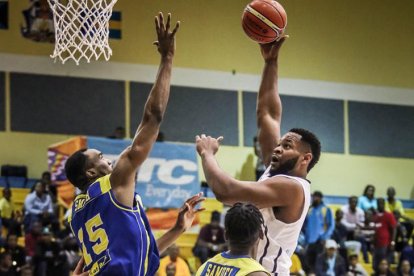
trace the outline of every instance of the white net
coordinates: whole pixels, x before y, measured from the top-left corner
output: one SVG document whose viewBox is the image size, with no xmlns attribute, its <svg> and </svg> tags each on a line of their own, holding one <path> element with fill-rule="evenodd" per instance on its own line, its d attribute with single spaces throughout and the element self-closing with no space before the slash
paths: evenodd
<svg viewBox="0 0 414 276">
<path fill-rule="evenodd" d="M 73 59 L 78 64 L 84 58 L 88 63 L 93 58 L 97 60 L 102 54 L 107 61 L 113 53 L 108 43 L 109 35 L 109 20 L 112 14 L 112 8 L 118 0 L 48 0 L 50 6 L 53 11 L 53 15 L 55 28 L 55 46 L 54 51 L 51 57 L 55 59 L 60 59 L 63 64 L 68 60 Z"/>
</svg>

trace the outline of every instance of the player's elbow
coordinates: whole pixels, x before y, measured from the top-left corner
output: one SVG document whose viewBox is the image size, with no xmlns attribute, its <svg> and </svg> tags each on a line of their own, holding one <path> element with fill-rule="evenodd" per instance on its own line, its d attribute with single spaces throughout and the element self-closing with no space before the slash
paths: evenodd
<svg viewBox="0 0 414 276">
<path fill-rule="evenodd" d="M 156 124 L 160 124 L 161 123 L 163 119 L 163 115 L 164 115 L 161 108 L 159 107 L 151 107 L 151 108 L 145 111 L 144 114 L 143 118 L 143 122 L 152 122 Z"/>
</svg>

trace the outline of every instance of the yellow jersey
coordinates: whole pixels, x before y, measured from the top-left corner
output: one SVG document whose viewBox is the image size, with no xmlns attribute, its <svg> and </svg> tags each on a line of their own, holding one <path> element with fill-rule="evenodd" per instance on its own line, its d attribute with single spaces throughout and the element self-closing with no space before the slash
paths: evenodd
<svg viewBox="0 0 414 276">
<path fill-rule="evenodd" d="M 253 272 L 264 272 L 268 275 L 271 275 L 265 269 L 262 265 L 261 265 L 255 260 L 249 256 L 245 255 L 240 256 L 230 255 L 227 251 L 222 253 L 218 254 L 203 264 L 197 271 L 196 276 L 242 276 L 247 275 Z"/>
</svg>

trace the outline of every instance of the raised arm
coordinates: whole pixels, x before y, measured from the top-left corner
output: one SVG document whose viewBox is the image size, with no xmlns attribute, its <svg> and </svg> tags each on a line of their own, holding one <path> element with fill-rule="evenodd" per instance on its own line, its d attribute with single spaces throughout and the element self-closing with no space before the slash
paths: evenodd
<svg viewBox="0 0 414 276">
<path fill-rule="evenodd" d="M 110 179 L 113 190 L 118 201 L 127 206 L 132 206 L 135 187 L 135 176 L 137 168 L 142 164 L 147 157 L 157 137 L 159 130 L 167 105 L 170 92 L 170 84 L 172 67 L 172 63 L 175 51 L 175 35 L 179 27 L 179 21 L 171 32 L 170 27 L 171 15 L 169 14 L 165 25 L 163 15 L 161 12 L 155 19 L 155 24 L 158 40 L 154 42 L 161 56 L 161 60 L 157 76 L 144 108 L 143 117 L 136 132 L 131 146 L 126 149 L 120 156 L 112 173 Z"/>
<path fill-rule="evenodd" d="M 283 37 L 278 40 L 269 44 L 261 44 L 260 46 L 265 65 L 263 70 L 261 83 L 257 99 L 257 109 L 258 139 L 261 149 L 263 161 L 266 167 L 270 164 L 271 156 L 273 151 L 280 139 L 280 129 L 282 110 L 282 106 L 278 90 L 278 57 L 280 48 L 287 37 Z"/>
<path fill-rule="evenodd" d="M 295 196 L 301 196 L 303 201 L 303 190 L 300 184 L 290 178 L 282 177 L 273 177 L 260 182 L 241 181 L 233 178 L 223 171 L 219 166 L 214 154 L 218 151 L 220 138 L 216 139 L 209 136 L 202 135 L 196 137 L 197 150 L 201 158 L 203 168 L 207 183 L 212 190 L 218 200 L 226 204 L 231 205 L 237 202 L 249 202 L 255 205 L 259 208 L 273 207 L 278 206 L 286 206 L 298 201 L 291 199 Z"/>
</svg>

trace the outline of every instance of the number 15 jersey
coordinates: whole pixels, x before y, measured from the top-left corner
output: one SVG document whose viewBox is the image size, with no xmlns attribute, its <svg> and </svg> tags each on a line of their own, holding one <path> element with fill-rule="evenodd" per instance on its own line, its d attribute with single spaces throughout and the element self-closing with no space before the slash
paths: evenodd
<svg viewBox="0 0 414 276">
<path fill-rule="evenodd" d="M 141 203 L 139 196 L 135 195 L 136 206 L 132 208 L 124 206 L 117 201 L 111 188 L 110 181 L 110 175 L 106 175 L 89 186 L 87 193 L 78 195 L 75 199 L 72 208 L 72 212 L 68 219 L 68 221 L 82 251 L 83 257 L 85 261 L 85 271 L 90 270 L 89 275 L 133 275 L 135 276 L 154 275 L 159 265 L 159 256 L 157 246 Z"/>
</svg>

